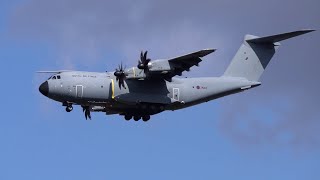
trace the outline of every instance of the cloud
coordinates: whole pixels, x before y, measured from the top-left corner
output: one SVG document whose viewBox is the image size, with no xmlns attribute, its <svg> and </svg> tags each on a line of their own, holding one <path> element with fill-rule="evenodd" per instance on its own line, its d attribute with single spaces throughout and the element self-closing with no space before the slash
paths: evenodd
<svg viewBox="0 0 320 180">
<path fill-rule="evenodd" d="M 63 57 L 68 57 L 72 60 L 66 62 L 65 64 L 72 62 L 87 64 L 93 63 L 93 65 L 99 60 L 106 56 L 112 56 L 115 54 L 123 54 L 123 58 L 135 64 L 141 50 L 149 50 L 151 54 L 158 58 L 174 56 L 180 53 L 185 53 L 203 48 L 211 47 L 222 42 L 218 32 L 223 30 L 221 25 L 213 26 L 214 21 L 204 24 L 206 20 L 202 19 L 194 20 L 200 15 L 199 12 L 210 12 L 208 7 L 200 3 L 193 7 L 194 3 L 186 1 L 187 6 L 179 6 L 183 2 L 155 1 L 138 1 L 134 2 L 128 1 L 109 1 L 95 0 L 91 1 L 85 0 L 53 1 L 31 0 L 19 5 L 12 14 L 10 22 L 10 31 L 12 35 L 18 39 L 27 39 L 33 42 L 37 41 L 44 41 L 49 42 L 55 46 L 60 57 L 59 60 L 65 62 Z M 214 3 L 206 2 L 209 6 Z M 201 11 L 204 7 L 207 11 Z"/>
<path fill-rule="evenodd" d="M 288 0 L 252 1 L 210 0 L 196 1 L 186 0 L 164 1 L 148 0 L 135 1 L 123 0 L 116 1 L 90 0 L 29 0 L 18 5 L 13 11 L 9 21 L 10 25 L 9 31 L 12 37 L 29 40 L 33 43 L 44 41 L 54 46 L 58 55 L 57 63 L 62 65 L 62 69 L 76 68 L 80 66 L 94 66 L 107 59 L 109 65 L 115 67 L 121 60 L 130 65 L 135 65 L 141 50 L 149 50 L 150 58 L 162 58 L 174 56 L 203 48 L 218 48 L 218 51 L 204 62 L 201 71 L 192 71 L 191 75 L 220 75 L 226 67 L 242 41 L 244 34 L 249 33 L 260 35 L 270 34 L 304 28 L 319 28 L 319 1 L 315 0 L 298 1 L 294 3 Z M 317 78 L 319 63 L 317 54 L 320 40 L 319 34 L 315 33 L 285 43 L 268 67 L 262 80 L 263 86 L 248 92 L 221 100 L 221 132 L 235 142 L 242 144 L 276 144 L 312 146 L 320 147 L 319 133 L 316 128 L 320 127 L 319 120 L 319 83 Z M 261 114 L 274 114 L 269 117 L 261 117 Z"/>
<path fill-rule="evenodd" d="M 318 106 L 318 102 L 311 97 L 303 97 L 299 95 L 294 98 L 290 94 L 286 95 L 282 93 L 269 94 L 265 93 L 254 93 L 246 92 L 244 96 L 238 95 L 222 100 L 221 121 L 219 121 L 220 131 L 233 142 L 242 147 L 248 146 L 259 147 L 262 145 L 269 144 L 279 147 L 291 147 L 297 150 L 303 150 L 318 149 L 320 146 L 320 141 L 318 129 L 320 126 Z M 259 97 L 264 96 L 264 98 Z"/>
</svg>

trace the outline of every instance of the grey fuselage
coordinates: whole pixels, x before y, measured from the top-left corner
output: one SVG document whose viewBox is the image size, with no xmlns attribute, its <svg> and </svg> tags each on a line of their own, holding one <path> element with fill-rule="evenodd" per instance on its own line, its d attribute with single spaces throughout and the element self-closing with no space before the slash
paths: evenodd
<svg viewBox="0 0 320 180">
<path fill-rule="evenodd" d="M 166 110 L 175 110 L 185 108 L 228 95 L 240 92 L 260 85 L 259 79 L 279 47 L 281 41 L 314 31 L 315 30 L 299 30 L 285 33 L 262 37 L 250 35 L 246 35 L 242 44 L 224 73 L 222 77 L 190 78 L 171 78 L 177 75 L 181 75 L 182 71 L 189 71 L 191 67 L 196 66 L 202 61 L 201 58 L 215 51 L 214 49 L 207 49 L 174 58 L 150 61 L 147 61 L 147 52 L 141 54 L 141 59 L 138 66 L 127 69 L 123 72 L 121 64 L 116 72 L 105 73 L 72 71 L 61 71 L 42 84 L 39 88 L 40 92 L 51 99 L 61 102 L 67 107 L 65 111 L 70 112 L 73 104 L 82 106 L 85 113 L 85 117 L 91 118 L 90 111 L 100 111 L 109 114 L 117 114 L 124 115 L 126 120 L 130 120 L 133 116 L 136 121 L 141 118 L 145 121 L 149 120 L 151 115 L 159 113 Z M 147 64 L 140 66 L 143 59 Z"/>
<path fill-rule="evenodd" d="M 101 111 L 107 114 L 134 115 L 151 115 L 159 113 L 165 110 L 175 110 L 188 107 L 215 99 L 221 97 L 235 93 L 260 85 L 260 82 L 249 81 L 245 78 L 233 77 L 217 77 L 195 78 L 173 78 L 171 82 L 162 79 L 156 80 L 134 80 L 126 79 L 125 84 L 126 88 L 119 88 L 116 78 L 112 72 L 99 73 L 95 72 L 70 71 L 59 73 L 51 77 L 39 87 L 47 85 L 47 92 L 41 92 L 47 97 L 59 102 L 73 104 L 90 107 L 90 111 Z M 150 108 L 153 110 L 145 110 Z"/>
</svg>

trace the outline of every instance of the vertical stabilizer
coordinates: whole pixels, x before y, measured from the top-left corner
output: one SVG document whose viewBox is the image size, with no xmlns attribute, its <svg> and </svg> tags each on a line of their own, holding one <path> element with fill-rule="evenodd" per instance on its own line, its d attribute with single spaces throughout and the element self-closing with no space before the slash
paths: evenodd
<svg viewBox="0 0 320 180">
<path fill-rule="evenodd" d="M 259 37 L 251 35 L 246 35 L 243 43 L 234 57 L 224 74 L 224 76 L 237 77 L 243 77 L 251 81 L 258 81 L 273 56 L 280 45 L 279 41 L 285 40 L 290 38 L 314 31 L 315 30 L 301 30 L 287 33 L 270 36 L 264 37 Z"/>
</svg>

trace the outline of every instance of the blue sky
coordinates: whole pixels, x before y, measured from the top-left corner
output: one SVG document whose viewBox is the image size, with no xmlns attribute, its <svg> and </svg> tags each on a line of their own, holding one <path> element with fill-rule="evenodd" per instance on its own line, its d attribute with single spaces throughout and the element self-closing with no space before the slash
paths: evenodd
<svg viewBox="0 0 320 180">
<path fill-rule="evenodd" d="M 108 116 L 94 112 L 92 121 L 85 121 L 81 109 L 77 108 L 71 113 L 66 113 L 61 104 L 48 100 L 38 92 L 38 85 L 48 77 L 34 73 L 38 70 L 73 69 L 93 71 L 113 70 L 121 61 L 129 65 L 135 65 L 141 50 L 149 49 L 151 57 L 162 58 L 174 56 L 203 48 L 218 48 L 217 52 L 205 58 L 199 68 L 195 68 L 184 76 L 218 76 L 223 72 L 238 48 L 245 34 L 266 35 L 305 28 L 320 29 L 320 21 L 319 2 L 315 0 L 299 1 L 252 1 L 246 0 L 242 2 L 222 1 L 160 1 L 138 1 L 134 3 L 126 0 L 116 2 L 95 0 L 91 1 L 83 0 L 56 1 L 42 0 L 0 1 L 0 50 L 2 86 L 1 91 L 2 96 L 0 130 L 0 180 L 33 179 L 59 180 L 64 179 L 211 179 L 319 179 L 320 142 L 319 133 L 319 82 L 318 78 L 320 35 L 316 32 L 285 42 L 266 71 L 262 79 L 263 85 L 253 90 L 175 112 L 165 112 L 155 116 L 147 123 L 142 122 L 126 121 L 121 116 Z"/>
</svg>

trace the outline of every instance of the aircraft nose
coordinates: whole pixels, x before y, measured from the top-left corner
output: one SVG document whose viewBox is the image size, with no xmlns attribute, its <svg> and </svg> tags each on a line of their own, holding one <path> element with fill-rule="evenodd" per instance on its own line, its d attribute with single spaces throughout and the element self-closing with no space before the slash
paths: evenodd
<svg viewBox="0 0 320 180">
<path fill-rule="evenodd" d="M 46 81 L 40 85 L 39 90 L 44 96 L 47 96 L 49 91 L 49 89 L 48 82 Z"/>
</svg>

